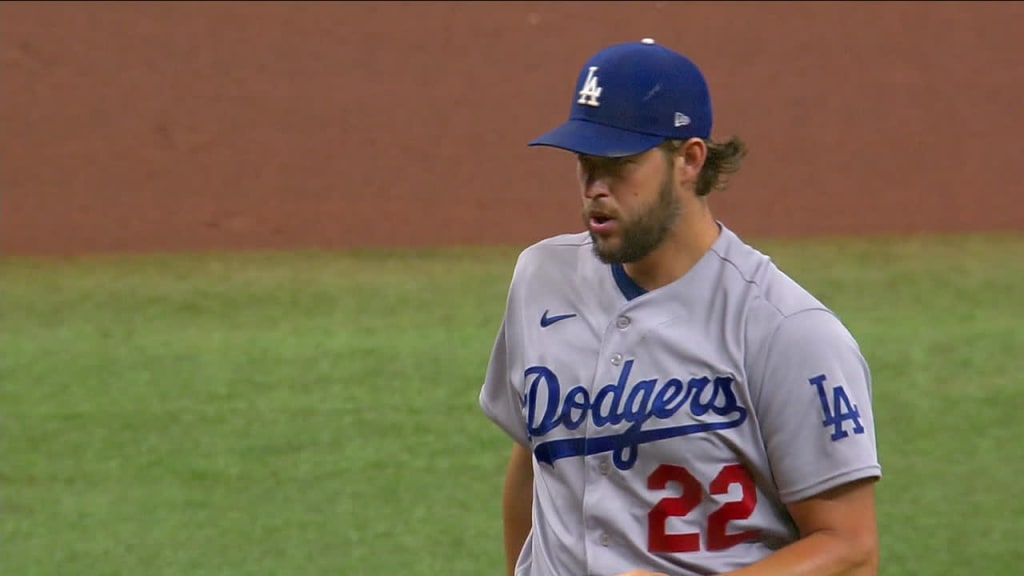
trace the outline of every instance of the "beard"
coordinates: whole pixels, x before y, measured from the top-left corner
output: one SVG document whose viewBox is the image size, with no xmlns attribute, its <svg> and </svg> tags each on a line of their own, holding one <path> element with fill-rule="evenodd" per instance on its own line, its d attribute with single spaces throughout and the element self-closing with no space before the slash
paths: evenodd
<svg viewBox="0 0 1024 576">
<path fill-rule="evenodd" d="M 605 264 L 624 264 L 641 260 L 662 243 L 674 226 L 680 211 L 680 203 L 673 190 L 672 172 L 668 171 L 655 201 L 629 220 L 623 219 L 618 220 L 619 228 L 618 232 L 620 240 L 618 245 L 612 245 L 590 231 L 594 254 Z"/>
</svg>

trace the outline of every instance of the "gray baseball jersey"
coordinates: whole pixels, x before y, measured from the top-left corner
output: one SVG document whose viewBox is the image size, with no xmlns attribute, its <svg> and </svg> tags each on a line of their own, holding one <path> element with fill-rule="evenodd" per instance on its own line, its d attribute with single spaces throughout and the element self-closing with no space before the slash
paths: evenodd
<svg viewBox="0 0 1024 576">
<path fill-rule="evenodd" d="M 721 223 L 721 233 L 709 252 L 686 274 L 667 286 L 645 293 L 620 267 L 599 262 L 586 233 L 559 235 L 524 249 L 516 262 L 503 317 L 478 400 L 484 412 L 514 440 L 532 450 L 534 472 L 533 527 L 518 561 L 516 576 L 604 576 L 632 569 L 649 569 L 675 575 L 715 574 L 749 565 L 799 537 L 784 505 L 856 479 L 880 476 L 872 416 L 870 371 L 854 338 L 829 309 Z"/>
</svg>

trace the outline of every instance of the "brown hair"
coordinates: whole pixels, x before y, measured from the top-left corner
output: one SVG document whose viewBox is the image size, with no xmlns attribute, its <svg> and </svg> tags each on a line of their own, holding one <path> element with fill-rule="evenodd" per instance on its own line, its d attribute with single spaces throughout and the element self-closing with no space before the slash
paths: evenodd
<svg viewBox="0 0 1024 576">
<path fill-rule="evenodd" d="M 697 196 L 706 196 L 714 190 L 724 190 L 727 186 L 727 176 L 738 171 L 748 151 L 746 144 L 739 137 L 733 136 L 724 141 L 704 140 L 707 148 L 707 154 L 702 168 L 698 176 L 695 186 L 695 192 Z M 661 147 L 668 153 L 675 153 L 686 142 L 682 140 L 668 140 Z"/>
</svg>

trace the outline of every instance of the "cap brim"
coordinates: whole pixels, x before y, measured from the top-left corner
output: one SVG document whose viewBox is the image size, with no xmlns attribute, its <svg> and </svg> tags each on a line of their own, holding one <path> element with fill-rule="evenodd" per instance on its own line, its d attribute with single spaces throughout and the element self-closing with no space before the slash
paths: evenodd
<svg viewBox="0 0 1024 576">
<path fill-rule="evenodd" d="M 593 156 L 612 157 L 628 156 L 641 153 L 658 145 L 666 139 L 662 136 L 638 133 L 577 119 L 570 120 L 529 142 L 528 146 L 547 146 Z"/>
</svg>

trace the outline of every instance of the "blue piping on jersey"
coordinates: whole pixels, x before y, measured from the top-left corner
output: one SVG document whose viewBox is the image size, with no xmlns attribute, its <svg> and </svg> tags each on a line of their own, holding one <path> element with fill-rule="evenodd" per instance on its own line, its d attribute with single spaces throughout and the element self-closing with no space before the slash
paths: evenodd
<svg viewBox="0 0 1024 576">
<path fill-rule="evenodd" d="M 636 283 L 626 272 L 623 265 L 619 263 L 612 263 L 611 269 L 614 279 L 620 291 L 627 300 L 631 300 L 647 293 L 647 290 Z"/>
</svg>

